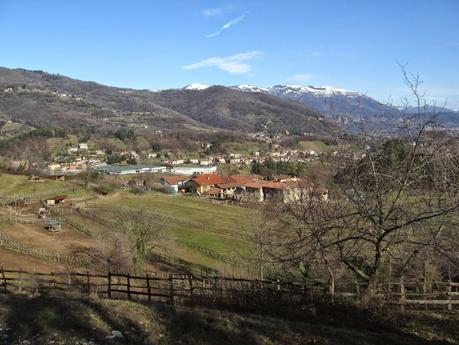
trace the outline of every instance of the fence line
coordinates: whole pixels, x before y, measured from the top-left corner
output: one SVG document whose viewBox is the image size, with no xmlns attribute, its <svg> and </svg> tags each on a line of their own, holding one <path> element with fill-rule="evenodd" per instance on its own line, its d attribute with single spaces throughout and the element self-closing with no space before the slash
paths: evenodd
<svg viewBox="0 0 459 345">
<path fill-rule="evenodd" d="M 0 271 L 0 292 L 25 292 L 34 293 L 41 290 L 62 291 L 77 291 L 105 298 L 128 299 L 169 302 L 194 301 L 209 301 L 239 306 L 250 305 L 255 306 L 262 304 L 269 308 L 269 303 L 294 303 L 308 301 L 329 296 L 328 288 L 319 288 L 302 283 L 279 280 L 254 280 L 230 277 L 198 277 L 190 275 L 157 275 L 147 274 L 143 276 L 109 272 L 105 274 L 96 274 L 76 272 L 52 273 L 29 272 L 18 270 L 9 270 L 2 267 Z M 381 291 L 375 296 L 390 305 L 397 305 L 404 309 L 408 307 L 414 309 L 428 306 L 436 308 L 443 307 L 452 312 L 459 304 L 459 282 L 437 282 L 433 284 L 443 288 L 437 291 L 415 293 L 410 290 L 419 282 L 387 282 L 381 285 L 390 286 L 390 290 Z M 335 297 L 355 299 L 359 297 L 357 292 L 338 292 Z"/>
<path fill-rule="evenodd" d="M 63 221 L 71 226 L 78 231 L 87 235 L 91 237 L 94 237 L 94 235 L 90 229 L 84 226 L 77 222 L 72 220 L 65 216 L 65 212 L 58 208 L 48 206 L 47 208 L 50 212 L 50 213 L 60 217 L 62 221 Z"/>
<path fill-rule="evenodd" d="M 67 266 L 78 267 L 85 267 L 90 268 L 91 265 L 86 261 L 81 258 L 56 252 L 49 251 L 45 249 L 32 246 L 16 240 L 4 233 L 0 231 L 0 247 L 17 252 L 23 254 L 35 257 L 49 261 L 55 263 Z"/>
</svg>

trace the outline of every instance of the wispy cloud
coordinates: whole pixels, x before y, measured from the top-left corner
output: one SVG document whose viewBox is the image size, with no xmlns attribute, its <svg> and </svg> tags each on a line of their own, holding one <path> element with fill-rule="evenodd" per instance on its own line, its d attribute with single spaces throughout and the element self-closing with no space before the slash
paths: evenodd
<svg viewBox="0 0 459 345">
<path fill-rule="evenodd" d="M 220 16 L 229 10 L 229 6 L 225 6 L 227 7 L 222 7 L 210 8 L 204 9 L 203 14 L 205 16 L 209 17 Z"/>
<path fill-rule="evenodd" d="M 223 31 L 228 29 L 233 26 L 241 22 L 246 16 L 248 12 L 246 12 L 241 15 L 233 19 L 225 24 L 218 30 L 205 36 L 207 38 L 211 38 L 219 36 Z"/>
<path fill-rule="evenodd" d="M 316 77 L 312 74 L 304 73 L 300 74 L 296 74 L 291 76 L 286 79 L 286 82 L 291 83 L 304 83 L 309 82 L 315 78 Z"/>
<path fill-rule="evenodd" d="M 248 72 L 251 70 L 251 66 L 246 62 L 260 57 L 263 53 L 260 51 L 251 51 L 225 57 L 213 57 L 203 60 L 199 62 L 184 66 L 181 68 L 188 70 L 193 70 L 203 68 L 216 67 L 223 71 L 227 72 L 231 74 L 243 74 Z"/>
</svg>

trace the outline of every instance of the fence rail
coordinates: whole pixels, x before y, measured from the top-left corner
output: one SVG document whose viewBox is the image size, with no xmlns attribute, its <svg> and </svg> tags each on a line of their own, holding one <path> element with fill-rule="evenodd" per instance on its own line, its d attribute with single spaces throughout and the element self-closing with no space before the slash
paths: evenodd
<svg viewBox="0 0 459 345">
<path fill-rule="evenodd" d="M 41 290 L 72 291 L 96 295 L 103 298 L 132 299 L 167 302 L 186 301 L 212 301 L 216 303 L 225 303 L 238 306 L 263 304 L 267 306 L 271 303 L 294 303 L 321 297 L 330 297 L 328 289 L 314 286 L 309 286 L 303 283 L 278 280 L 254 280 L 231 277 L 198 277 L 190 275 L 173 275 L 155 274 L 135 275 L 116 273 L 98 274 L 75 272 L 56 272 L 46 273 L 11 270 L 0 268 L 0 292 L 6 293 L 15 292 L 25 292 L 34 293 Z M 377 293 L 376 297 L 388 304 L 412 309 L 429 307 L 446 309 L 452 312 L 459 304 L 459 282 L 443 282 L 433 283 L 440 289 L 436 291 L 412 291 L 420 282 L 401 282 L 382 283 L 380 288 L 387 287 Z M 359 298 L 358 291 L 335 292 L 335 297 L 346 298 Z M 389 285 L 391 290 L 386 290 Z"/>
<path fill-rule="evenodd" d="M 43 248 L 38 248 L 22 242 L 16 240 L 4 233 L 0 231 L 0 247 L 20 253 L 49 261 L 55 263 L 67 266 L 76 267 L 86 267 L 90 266 L 89 263 L 82 259 L 74 256 L 62 254 L 61 253 L 49 251 Z"/>
</svg>

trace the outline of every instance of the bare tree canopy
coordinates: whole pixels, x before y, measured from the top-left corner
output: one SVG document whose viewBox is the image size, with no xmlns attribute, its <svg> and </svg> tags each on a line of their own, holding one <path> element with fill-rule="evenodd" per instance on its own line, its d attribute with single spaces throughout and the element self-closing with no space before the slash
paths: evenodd
<svg viewBox="0 0 459 345">
<path fill-rule="evenodd" d="M 275 225 L 268 244 L 271 260 L 286 263 L 321 264 L 333 280 L 333 271 L 344 269 L 360 281 L 365 282 L 370 295 L 376 285 L 383 279 L 395 274 L 399 277 L 409 274 L 419 259 L 428 257 L 438 268 L 440 274 L 451 274 L 451 267 L 456 268 L 459 262 L 458 232 L 457 228 L 459 215 L 459 159 L 457 148 L 448 142 L 448 136 L 439 137 L 431 135 L 435 124 L 435 118 L 426 118 L 422 112 L 423 98 L 418 92 L 419 78 L 411 78 L 403 69 L 406 82 L 418 104 L 419 113 L 398 123 L 398 138 L 384 138 L 378 133 L 366 133 L 348 138 L 350 150 L 334 160 L 331 177 L 327 183 L 332 197 L 330 201 L 317 200 L 306 192 L 299 201 L 276 206 L 268 212 Z"/>
</svg>

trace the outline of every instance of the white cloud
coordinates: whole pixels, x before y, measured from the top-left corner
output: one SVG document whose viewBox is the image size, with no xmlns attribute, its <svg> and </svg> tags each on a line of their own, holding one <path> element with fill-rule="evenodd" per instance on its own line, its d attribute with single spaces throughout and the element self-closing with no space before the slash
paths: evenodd
<svg viewBox="0 0 459 345">
<path fill-rule="evenodd" d="M 296 74 L 287 78 L 286 81 L 290 83 L 303 83 L 308 82 L 314 79 L 315 77 L 314 75 L 306 73 L 302 73 L 304 74 Z"/>
<path fill-rule="evenodd" d="M 200 69 L 201 68 L 216 67 L 223 71 L 227 72 L 231 74 L 243 74 L 248 72 L 251 70 L 251 66 L 245 62 L 261 57 L 262 52 L 258 51 L 250 51 L 247 52 L 225 57 L 212 57 L 193 64 L 187 65 L 182 67 L 183 69 L 190 70 Z"/>
<path fill-rule="evenodd" d="M 239 23 L 246 17 L 247 12 L 233 19 L 225 24 L 218 30 L 205 36 L 207 38 L 211 38 L 219 36 L 223 31 L 228 29 L 234 25 L 238 24 Z"/>
<path fill-rule="evenodd" d="M 222 8 L 208 8 L 203 11 L 203 14 L 208 17 L 219 16 L 223 14 L 224 13 L 224 9 Z"/>
<path fill-rule="evenodd" d="M 203 10 L 202 14 L 207 17 L 214 17 L 221 16 L 227 13 L 231 12 L 235 9 L 233 5 L 225 5 L 223 6 L 207 8 Z"/>
</svg>

